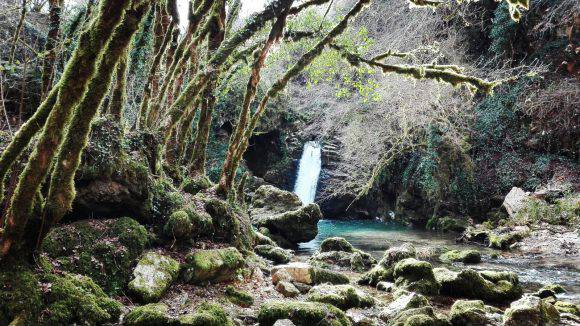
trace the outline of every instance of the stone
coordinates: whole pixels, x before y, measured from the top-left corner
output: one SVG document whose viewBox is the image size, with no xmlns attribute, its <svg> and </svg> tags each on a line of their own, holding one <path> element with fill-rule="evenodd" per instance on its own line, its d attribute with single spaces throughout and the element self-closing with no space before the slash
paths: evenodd
<svg viewBox="0 0 580 326">
<path fill-rule="evenodd" d="M 418 294 L 414 292 L 402 291 L 397 291 L 395 300 L 382 310 L 380 314 L 380 318 L 384 321 L 389 321 L 402 312 L 409 309 L 429 306 L 428 300 L 422 295 Z"/>
<path fill-rule="evenodd" d="M 526 202 L 529 198 L 529 194 L 522 189 L 517 187 L 513 187 L 503 200 L 503 206 L 506 210 L 510 217 L 514 217 L 516 213 L 520 211 L 521 209 L 525 207 Z"/>
<path fill-rule="evenodd" d="M 217 304 L 203 302 L 195 311 L 193 314 L 188 314 L 184 315 L 179 318 L 179 325 L 186 326 L 234 326 L 232 319 L 225 313 L 223 308 Z"/>
<path fill-rule="evenodd" d="M 571 302 L 559 301 L 554 302 L 554 307 L 561 313 L 567 313 L 580 317 L 580 304 L 576 304 Z"/>
<path fill-rule="evenodd" d="M 520 298 L 522 294 L 522 289 L 517 279 L 512 282 L 505 280 L 514 276 L 509 273 L 502 274 L 497 272 L 479 273 L 471 269 L 466 269 L 459 272 L 454 272 L 444 268 L 435 268 L 433 271 L 435 278 L 441 285 L 440 294 L 455 297 L 461 297 L 475 299 L 480 299 L 486 302 L 509 302 Z M 485 278 L 483 273 L 485 273 L 489 279 Z M 490 280 L 495 278 L 495 282 Z"/>
<path fill-rule="evenodd" d="M 183 266 L 183 277 L 185 281 L 189 283 L 200 284 L 211 282 L 212 283 L 217 283 L 226 281 L 230 281 L 236 278 L 240 269 L 245 265 L 243 256 L 236 248 L 231 247 L 230 248 L 203 250 L 199 250 L 186 255 L 185 262 Z"/>
<path fill-rule="evenodd" d="M 158 301 L 172 283 L 178 277 L 180 266 L 178 262 L 170 257 L 165 256 L 154 252 L 148 252 L 140 259 L 136 267 L 133 271 L 133 280 L 130 281 L 128 287 L 131 293 L 143 302 L 149 303 Z"/>
<path fill-rule="evenodd" d="M 559 294 L 566 293 L 566 289 L 562 286 L 558 284 L 549 284 L 544 286 L 538 291 L 549 290 L 553 291 L 555 294 Z"/>
<path fill-rule="evenodd" d="M 272 282 L 275 286 L 278 282 L 283 281 L 292 281 L 293 279 L 292 275 L 286 270 L 284 269 L 280 269 L 282 270 L 278 270 L 272 273 Z"/>
<path fill-rule="evenodd" d="M 548 325 L 558 325 L 560 319 L 560 315 L 558 311 L 554 306 L 539 298 L 534 296 L 525 296 L 520 299 L 511 303 L 509 308 L 505 312 L 503 319 L 503 324 L 506 326 L 525 326 Z"/>
<path fill-rule="evenodd" d="M 291 320 L 287 319 L 282 319 L 284 320 L 278 320 L 272 325 L 275 326 L 296 326 Z"/>
<path fill-rule="evenodd" d="M 296 282 L 292 282 L 293 285 L 299 290 L 301 294 L 305 294 L 309 292 L 312 287 L 311 285 L 303 284 L 305 283 Z"/>
<path fill-rule="evenodd" d="M 239 306 L 246 307 L 250 307 L 254 302 L 254 300 L 252 296 L 246 292 L 237 289 L 231 285 L 230 285 L 226 287 L 225 291 L 226 297 L 227 297 L 229 301 Z"/>
<path fill-rule="evenodd" d="M 310 258 L 311 263 L 323 266 L 332 265 L 342 267 L 349 267 L 352 271 L 362 272 L 370 269 L 377 261 L 369 254 L 355 249 L 355 251 L 351 253 L 343 251 L 336 251 L 318 252 Z"/>
<path fill-rule="evenodd" d="M 394 247 L 387 250 L 378 264 L 360 278 L 358 282 L 359 284 L 375 286 L 379 281 L 394 281 L 393 273 L 395 264 L 403 259 L 416 257 L 416 251 L 413 245 L 407 243 L 398 247 Z"/>
<path fill-rule="evenodd" d="M 430 263 L 423 261 L 419 261 L 413 258 L 407 258 L 398 262 L 395 266 L 393 275 L 395 279 L 395 285 L 399 288 L 424 294 L 430 295 L 434 295 L 439 293 L 440 284 L 437 282 L 433 273 L 433 268 Z"/>
<path fill-rule="evenodd" d="M 258 229 L 265 228 L 269 230 L 269 236 L 282 246 L 287 247 L 291 247 L 301 242 L 306 242 L 315 238 L 318 232 L 317 225 L 318 221 L 322 218 L 322 214 L 317 204 L 310 204 L 306 206 L 302 206 L 300 199 L 294 194 L 269 185 L 263 185 L 258 188 L 253 196 L 250 208 L 250 213 L 253 223 Z"/>
<path fill-rule="evenodd" d="M 296 296 L 300 295 L 300 291 L 290 282 L 286 281 L 282 281 L 278 282 L 275 288 L 275 289 L 285 297 L 290 298 L 296 297 Z"/>
<path fill-rule="evenodd" d="M 308 292 L 307 299 L 309 301 L 332 304 L 332 305 L 345 311 L 352 308 L 367 308 L 374 305 L 374 300 L 372 296 L 365 292 L 350 285 L 331 285 L 325 284 L 315 286 Z"/>
<path fill-rule="evenodd" d="M 513 228 L 506 228 L 495 231 L 491 231 L 488 233 L 489 245 L 490 247 L 502 250 L 507 250 L 511 248 L 511 246 L 515 244 L 523 239 L 530 233 L 530 229 L 525 226 Z"/>
<path fill-rule="evenodd" d="M 191 238 L 193 231 L 193 224 L 191 219 L 189 215 L 184 210 L 180 210 L 171 214 L 166 223 L 164 227 L 164 232 L 166 236 L 171 237 L 177 239 L 184 239 Z"/>
<path fill-rule="evenodd" d="M 277 246 L 267 245 L 258 245 L 254 247 L 255 253 L 262 257 L 272 261 L 275 264 L 284 264 L 289 262 L 293 256 L 291 251 L 281 248 Z"/>
<path fill-rule="evenodd" d="M 350 261 L 350 269 L 357 272 L 361 272 L 369 270 L 374 265 L 377 263 L 376 259 L 369 254 L 358 250 L 351 254 Z"/>
<path fill-rule="evenodd" d="M 465 264 L 476 264 L 481 262 L 481 254 L 476 250 L 451 250 L 446 252 L 439 256 L 439 259 L 443 262 L 449 263 L 454 262 L 461 262 Z"/>
<path fill-rule="evenodd" d="M 132 310 L 125 316 L 123 321 L 123 325 L 132 326 L 156 326 L 169 325 L 171 318 L 168 313 L 169 309 L 167 305 L 160 303 L 155 303 L 137 307 Z"/>
<path fill-rule="evenodd" d="M 299 262 L 290 263 L 290 264 L 274 266 L 272 269 L 272 274 L 274 275 L 280 271 L 283 270 L 291 276 L 292 280 L 298 282 L 310 285 L 315 284 L 327 283 L 338 284 L 345 284 L 349 283 L 349 278 L 340 273 L 325 269 L 311 266 L 310 264 Z"/>
<path fill-rule="evenodd" d="M 41 251 L 51 265 L 59 266 L 59 270 L 90 276 L 108 295 L 117 295 L 122 293 L 125 289 L 132 276 L 133 266 L 148 245 L 151 238 L 147 230 L 136 221 L 128 217 L 118 219 L 102 220 L 85 220 L 52 228 L 41 245 Z"/>
<path fill-rule="evenodd" d="M 277 246 L 277 244 L 268 236 L 258 231 L 255 231 L 255 240 L 257 245 L 264 245 Z"/>
<path fill-rule="evenodd" d="M 323 252 L 336 251 L 352 253 L 355 251 L 354 247 L 345 239 L 341 237 L 332 237 L 325 239 L 320 245 L 320 251 Z"/>
<path fill-rule="evenodd" d="M 314 302 L 282 301 L 270 301 L 262 304 L 258 314 L 258 319 L 260 326 L 272 326 L 276 321 L 286 319 L 290 320 L 297 326 L 319 325 L 350 326 L 351 323 L 345 313 L 332 305 Z"/>
<path fill-rule="evenodd" d="M 483 301 L 479 300 L 457 300 L 452 306 L 449 314 L 450 322 L 455 326 L 471 325 L 474 326 L 485 326 L 490 324 L 490 320 L 486 317 L 486 309 Z"/>
<path fill-rule="evenodd" d="M 386 292 L 394 292 L 395 288 L 396 288 L 394 283 L 383 281 L 378 283 L 377 284 L 376 286 L 377 290 L 378 290 Z"/>
<path fill-rule="evenodd" d="M 428 221 L 427 226 L 428 229 L 445 232 L 453 232 L 462 233 L 467 229 L 470 224 L 470 219 L 446 216 L 442 217 L 437 217 Z"/>
</svg>

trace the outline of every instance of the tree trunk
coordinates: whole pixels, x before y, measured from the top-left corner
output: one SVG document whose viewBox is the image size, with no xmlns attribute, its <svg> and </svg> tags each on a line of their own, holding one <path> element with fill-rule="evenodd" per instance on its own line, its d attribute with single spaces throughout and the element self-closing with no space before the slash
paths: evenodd
<svg viewBox="0 0 580 326">
<path fill-rule="evenodd" d="M 58 41 L 60 32 L 60 23 L 63 4 L 65 0 L 49 0 L 49 30 L 44 50 L 45 54 L 45 57 L 43 61 L 42 76 L 42 99 L 46 96 L 51 88 L 54 76 L 54 64 L 56 60 L 56 45 Z"/>
<path fill-rule="evenodd" d="M 115 117 L 115 120 L 119 122 L 122 127 L 123 125 L 123 112 L 127 97 L 126 87 L 127 77 L 127 63 L 130 50 L 128 49 L 123 53 L 122 53 L 116 68 L 116 79 L 111 98 L 109 104 L 108 113 Z"/>
</svg>

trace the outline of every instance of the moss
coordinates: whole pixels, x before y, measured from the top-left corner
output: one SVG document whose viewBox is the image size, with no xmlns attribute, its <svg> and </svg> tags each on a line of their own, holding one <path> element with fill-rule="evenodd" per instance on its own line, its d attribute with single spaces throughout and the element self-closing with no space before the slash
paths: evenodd
<svg viewBox="0 0 580 326">
<path fill-rule="evenodd" d="M 322 252 L 335 251 L 342 251 L 351 253 L 355 251 L 354 250 L 353 246 L 345 239 L 340 237 L 332 237 L 324 240 L 320 245 L 320 251 Z"/>
<path fill-rule="evenodd" d="M 196 283 L 196 284 L 210 282 L 219 282 L 232 280 L 236 278 L 239 269 L 244 266 L 244 258 L 236 248 L 230 247 L 230 248 L 207 250 L 199 250 L 186 256 L 186 262 L 184 266 L 184 277 L 187 282 Z"/>
<path fill-rule="evenodd" d="M 516 280 L 512 279 L 513 283 L 506 280 L 509 275 L 495 274 L 493 272 L 488 274 L 489 279 L 496 279 L 496 281 L 491 281 L 483 277 L 485 272 L 479 273 L 471 269 L 462 270 L 458 273 L 450 271 L 444 268 L 435 268 L 434 272 L 436 279 L 441 285 L 440 293 L 444 295 L 477 299 L 492 302 L 510 302 L 522 296 L 522 289 Z"/>
<path fill-rule="evenodd" d="M 466 264 L 476 264 L 481 262 L 481 254 L 476 250 L 451 250 L 439 256 L 439 259 L 443 262 L 462 262 Z"/>
<path fill-rule="evenodd" d="M 172 237 L 178 239 L 184 239 L 191 238 L 193 231 L 193 225 L 192 220 L 189 214 L 186 211 L 180 210 L 171 214 L 168 219 L 163 229 L 166 236 Z"/>
<path fill-rule="evenodd" d="M 179 318 L 179 324 L 186 326 L 232 326 L 234 325 L 231 319 L 224 311 L 222 307 L 216 304 L 212 304 L 204 302 L 196 309 L 195 313 L 185 315 Z"/>
<path fill-rule="evenodd" d="M 238 290 L 232 286 L 231 285 L 227 287 L 226 288 L 225 293 L 229 301 L 235 304 L 243 307 L 247 307 L 251 306 L 254 302 L 254 300 L 252 296 L 246 292 Z"/>
<path fill-rule="evenodd" d="M 276 264 L 284 264 L 289 262 L 292 256 L 292 255 L 289 251 L 276 246 L 268 245 L 259 245 L 253 248 L 256 254 L 272 261 Z"/>
<path fill-rule="evenodd" d="M 171 319 L 168 314 L 168 308 L 165 304 L 159 303 L 154 304 L 150 304 L 143 306 L 137 307 L 127 314 L 124 319 L 124 325 L 131 326 L 160 326 L 169 325 L 170 319 Z"/>
<path fill-rule="evenodd" d="M 561 313 L 569 313 L 574 315 L 580 317 L 580 305 L 574 303 L 562 301 L 557 301 L 554 305 L 555 308 Z"/>
<path fill-rule="evenodd" d="M 502 234 L 497 234 L 493 232 L 489 232 L 489 239 L 490 247 L 503 250 L 508 250 L 512 244 L 514 244 L 522 240 L 526 236 L 525 232 L 512 231 L 514 232 L 510 232 Z"/>
<path fill-rule="evenodd" d="M 558 284 L 548 284 L 550 285 L 543 286 L 539 291 L 539 292 L 543 290 L 548 290 L 552 291 L 556 294 L 560 294 L 565 293 L 567 292 L 565 288 L 562 286 Z"/>
<path fill-rule="evenodd" d="M 457 232 L 459 233 L 465 231 L 469 225 L 468 219 L 455 218 L 447 216 L 442 217 L 435 217 L 429 220 L 426 227 L 429 229 L 445 232 Z"/>
<path fill-rule="evenodd" d="M 77 323 L 100 324 L 116 321 L 120 315 L 122 305 L 115 300 L 109 298 L 98 285 L 93 282 L 89 277 L 79 275 L 65 274 L 64 276 L 48 275 L 45 280 L 46 284 L 50 284 L 50 291 L 47 295 L 48 304 L 46 308 L 47 313 L 42 318 L 42 324 L 51 325 L 68 325 Z"/>
<path fill-rule="evenodd" d="M 77 222 L 52 229 L 41 245 L 41 250 L 52 264 L 62 270 L 89 276 L 109 294 L 118 294 L 122 292 L 130 278 L 132 267 L 135 261 L 141 254 L 149 242 L 149 234 L 145 228 L 131 218 L 126 217 L 115 220 L 90 220 Z"/>
<path fill-rule="evenodd" d="M 181 186 L 184 192 L 194 195 L 195 195 L 201 191 L 205 190 L 211 187 L 212 185 L 211 181 L 206 177 L 204 176 L 199 176 L 201 177 L 191 178 L 186 178 L 183 182 Z"/>
<path fill-rule="evenodd" d="M 397 314 L 393 319 L 389 321 L 389 325 L 398 326 L 439 326 L 448 325 L 448 321 L 438 318 L 435 314 L 432 307 L 428 306 L 424 307 L 421 307 L 405 310 Z"/>
<path fill-rule="evenodd" d="M 347 326 L 351 325 L 349 320 L 341 310 L 331 305 L 319 303 L 309 302 L 281 301 L 272 301 L 266 303 L 261 306 L 258 316 L 259 324 L 265 326 L 272 326 L 278 319 L 290 319 L 295 325 L 300 326 L 318 325 L 320 324 L 336 326 Z"/>
<path fill-rule="evenodd" d="M 133 272 L 134 279 L 128 285 L 129 290 L 136 295 L 141 300 L 145 302 L 153 302 L 158 301 L 171 284 L 177 277 L 179 272 L 180 266 L 176 260 L 153 252 L 147 252 L 140 260 Z"/>
<path fill-rule="evenodd" d="M 381 281 L 394 281 L 393 273 L 395 264 L 400 261 L 407 258 L 414 258 L 416 255 L 416 251 L 413 245 L 407 243 L 397 247 L 391 248 L 386 251 L 379 263 L 368 272 L 364 274 L 358 282 L 360 284 L 366 284 L 374 286 Z"/>
<path fill-rule="evenodd" d="M 454 325 L 484 325 L 488 323 L 486 316 L 485 307 L 483 301 L 477 300 L 458 300 L 452 305 L 451 310 L 449 315 L 451 323 Z"/>
<path fill-rule="evenodd" d="M 509 308 L 505 312 L 503 319 L 503 325 L 508 326 L 513 326 L 530 324 L 539 325 L 557 325 L 560 321 L 560 315 L 557 309 L 553 305 L 542 299 L 532 296 L 524 296 L 523 298 L 511 303 Z"/>
<path fill-rule="evenodd" d="M 436 280 L 433 272 L 433 268 L 431 264 L 427 262 L 417 260 L 413 258 L 408 258 L 398 262 L 395 266 L 393 275 L 395 279 L 396 286 L 407 290 L 425 294 L 438 294 L 440 285 Z"/>
<path fill-rule="evenodd" d="M 183 196 L 176 190 L 170 182 L 164 179 L 159 179 L 154 182 L 151 189 L 150 210 L 153 218 L 153 222 L 157 224 L 160 223 L 164 223 L 171 213 L 183 206 L 184 200 Z"/>
<path fill-rule="evenodd" d="M 327 269 L 312 267 L 310 270 L 310 276 L 313 284 L 331 283 L 332 284 L 347 284 L 350 282 L 349 278 L 345 275 L 341 273 L 332 271 Z"/>
<path fill-rule="evenodd" d="M 321 285 L 313 288 L 309 291 L 307 299 L 308 301 L 324 303 L 330 304 L 340 309 L 345 311 L 352 308 L 367 308 L 374 305 L 374 300 L 372 296 L 350 285 Z"/>
<path fill-rule="evenodd" d="M 251 250 L 254 240 L 254 234 L 250 220 L 248 215 L 238 207 L 223 200 L 215 198 L 205 198 L 205 209 L 211 216 L 214 229 L 214 239 L 228 243 L 230 243 L 240 250 Z"/>
<path fill-rule="evenodd" d="M 0 264 L 0 325 L 8 325 L 14 318 L 19 317 L 27 324 L 34 324 L 42 308 L 42 299 L 39 279 L 29 266 L 19 262 L 5 261 Z"/>
<path fill-rule="evenodd" d="M 202 237 L 203 236 L 209 238 L 213 237 L 214 232 L 213 223 L 212 217 L 207 212 L 198 210 L 193 204 L 189 207 L 185 208 L 185 212 L 189 215 L 192 225 L 192 232 L 194 236 Z"/>
</svg>

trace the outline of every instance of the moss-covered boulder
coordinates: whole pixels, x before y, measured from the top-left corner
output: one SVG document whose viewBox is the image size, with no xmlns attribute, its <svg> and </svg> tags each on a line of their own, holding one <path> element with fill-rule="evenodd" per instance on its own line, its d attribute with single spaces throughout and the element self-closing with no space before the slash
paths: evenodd
<svg viewBox="0 0 580 326">
<path fill-rule="evenodd" d="M 413 258 L 407 258 L 400 261 L 395 265 L 393 275 L 395 279 L 395 285 L 399 288 L 423 294 L 434 295 L 439 293 L 440 284 L 437 282 L 433 273 L 433 268 L 430 263 L 423 261 L 419 261 Z"/>
<path fill-rule="evenodd" d="M 490 325 L 494 323 L 493 315 L 496 308 L 486 306 L 482 300 L 457 300 L 452 306 L 449 314 L 450 322 L 455 326 L 471 325 L 475 326 L 479 325 L 481 326 Z M 498 317 L 499 314 L 495 313 Z"/>
<path fill-rule="evenodd" d="M 231 285 L 226 287 L 225 292 L 227 299 L 231 302 L 235 304 L 243 307 L 247 307 L 251 306 L 254 302 L 254 301 L 253 297 L 249 294 L 247 292 L 236 289 L 234 286 Z"/>
<path fill-rule="evenodd" d="M 367 308 L 373 306 L 375 302 L 372 296 L 365 292 L 350 285 L 326 285 L 321 285 L 315 286 L 308 292 L 307 299 L 309 301 L 324 303 L 330 304 L 345 311 L 352 308 Z"/>
<path fill-rule="evenodd" d="M 352 324 L 343 311 L 331 305 L 327 304 L 312 302 L 282 301 L 270 301 L 261 306 L 258 316 L 258 321 L 261 326 L 272 326 L 278 320 L 289 319 L 297 326 L 325 325 L 334 326 L 349 326 Z"/>
<path fill-rule="evenodd" d="M 443 317 L 436 315 L 432 307 L 430 306 L 423 306 L 425 307 L 413 308 L 404 310 L 395 315 L 392 319 L 389 320 L 389 325 L 398 326 L 449 326 L 449 321 Z"/>
<path fill-rule="evenodd" d="M 223 200 L 216 198 L 197 195 L 197 199 L 201 201 L 204 206 L 205 210 L 212 218 L 213 234 L 212 240 L 224 243 L 228 243 L 243 251 L 252 249 L 254 242 L 254 232 L 248 214 L 242 208 Z"/>
<path fill-rule="evenodd" d="M 454 272 L 444 268 L 435 268 L 433 271 L 436 279 L 441 285 L 440 294 L 456 297 L 461 297 L 475 299 L 480 299 L 487 302 L 509 302 L 520 298 L 522 294 L 522 289 L 517 280 L 508 281 L 507 279 L 513 277 L 513 275 L 496 273 L 487 273 L 490 279 L 486 279 L 483 274 L 471 269 L 466 269 L 459 272 Z M 496 281 L 489 280 L 496 279 Z"/>
<path fill-rule="evenodd" d="M 567 313 L 580 317 L 580 304 L 576 303 L 569 302 L 563 301 L 557 301 L 554 303 L 554 307 L 561 313 Z"/>
<path fill-rule="evenodd" d="M 360 284 L 375 286 L 378 282 L 385 281 L 394 281 L 393 273 L 395 264 L 403 259 L 416 257 L 416 251 L 413 245 L 407 243 L 398 247 L 394 247 L 387 250 L 378 264 L 360 278 L 358 282 Z"/>
<path fill-rule="evenodd" d="M 289 262 L 293 256 L 291 251 L 276 246 L 268 245 L 259 245 L 254 248 L 255 253 L 262 257 L 272 261 L 275 264 L 284 264 Z"/>
<path fill-rule="evenodd" d="M 320 267 L 329 266 L 347 267 L 353 271 L 362 272 L 369 270 L 374 265 L 377 263 L 376 259 L 366 252 L 354 249 L 353 252 L 339 251 L 332 251 L 318 252 L 310 258 L 311 263 Z"/>
<path fill-rule="evenodd" d="M 49 289 L 45 298 L 47 305 L 44 310 L 41 319 L 41 324 L 52 325 L 64 325 L 83 324 L 94 325 L 117 321 L 121 313 L 122 304 L 108 297 L 99 286 L 88 277 L 80 275 L 66 274 L 62 276 L 52 275 L 46 275 L 43 284 Z"/>
<path fill-rule="evenodd" d="M 429 220 L 427 224 L 427 228 L 438 231 L 447 232 L 455 232 L 460 233 L 465 231 L 470 224 L 470 220 L 466 218 L 453 217 L 447 216 L 441 217 L 436 217 Z"/>
<path fill-rule="evenodd" d="M 123 325 L 132 326 L 161 326 L 170 325 L 172 319 L 169 315 L 169 309 L 166 304 L 159 303 L 155 303 L 137 307 L 128 313 L 124 318 Z"/>
<path fill-rule="evenodd" d="M 508 250 L 514 244 L 520 241 L 526 237 L 529 233 L 529 229 L 525 228 L 527 229 L 521 230 L 508 230 L 500 232 L 489 232 L 489 246 L 493 248 L 504 250 Z"/>
<path fill-rule="evenodd" d="M 299 262 L 283 265 L 279 265 L 272 268 L 272 275 L 276 275 L 280 272 L 289 275 L 293 281 L 310 285 L 315 284 L 329 283 L 334 284 L 345 284 L 349 283 L 349 278 L 341 273 L 322 268 L 311 266 L 310 264 Z"/>
<path fill-rule="evenodd" d="M 274 241 L 268 236 L 259 231 L 255 231 L 255 241 L 256 245 L 264 245 L 277 246 L 276 242 Z"/>
<path fill-rule="evenodd" d="M 179 325 L 188 326 L 233 326 L 234 324 L 231 318 L 227 315 L 222 307 L 216 304 L 204 302 L 199 306 L 193 314 L 188 314 L 184 315 L 179 318 Z"/>
<path fill-rule="evenodd" d="M 481 262 L 481 254 L 476 250 L 451 250 L 446 252 L 439 256 L 439 259 L 443 262 L 449 263 L 456 262 L 461 262 L 465 264 L 476 264 Z"/>
<path fill-rule="evenodd" d="M 134 264 L 149 243 L 150 236 L 147 230 L 133 219 L 125 217 L 120 219 L 106 220 L 86 220 L 54 228 L 50 231 L 41 246 L 41 251 L 50 264 L 56 269 L 89 276 L 109 294 L 121 294 L 130 279 Z"/>
<path fill-rule="evenodd" d="M 189 178 L 185 178 L 182 183 L 180 188 L 185 192 L 190 194 L 195 195 L 201 191 L 208 189 L 212 186 L 212 184 L 210 180 L 205 176 L 199 176 L 201 177 Z"/>
<path fill-rule="evenodd" d="M 301 293 L 296 286 L 292 283 L 288 281 L 279 281 L 276 285 L 275 290 L 287 298 L 293 298 L 297 296 Z"/>
<path fill-rule="evenodd" d="M 239 275 L 239 271 L 244 265 L 244 258 L 236 248 L 230 247 L 229 248 L 205 250 L 199 250 L 187 255 L 182 274 L 185 281 L 196 284 L 210 283 L 214 283 L 233 280 Z"/>
<path fill-rule="evenodd" d="M 355 250 L 353 246 L 345 239 L 341 237 L 331 237 L 322 241 L 320 245 L 320 251 L 322 252 L 339 251 L 351 253 Z"/>
<path fill-rule="evenodd" d="M 551 291 L 556 294 L 560 294 L 565 293 L 567 292 L 565 288 L 562 286 L 558 284 L 549 284 L 544 286 L 537 292 L 543 292 L 541 291 L 547 290 Z"/>
<path fill-rule="evenodd" d="M 193 231 L 193 224 L 191 219 L 189 215 L 184 210 L 180 210 L 171 214 L 168 219 L 164 227 L 164 232 L 166 236 L 178 239 L 184 239 L 191 238 Z"/>
<path fill-rule="evenodd" d="M 0 325 L 7 325 L 18 317 L 23 323 L 32 325 L 36 323 L 38 315 L 42 309 L 42 295 L 39 279 L 31 267 L 25 264 L 11 261 L 5 261 L 0 264 Z"/>
<path fill-rule="evenodd" d="M 179 270 L 180 266 L 178 262 L 172 258 L 153 252 L 148 252 L 141 258 L 133 272 L 133 278 L 129 283 L 128 288 L 133 295 L 143 302 L 155 302 L 159 300 L 179 274 Z"/>
<path fill-rule="evenodd" d="M 534 296 L 524 296 L 523 298 L 511 303 L 510 307 L 506 310 L 503 319 L 504 326 L 525 326 L 548 325 L 558 325 L 560 320 L 560 315 L 557 309 L 551 304 L 544 300 Z"/>
<path fill-rule="evenodd" d="M 383 308 L 380 314 L 380 317 L 383 321 L 388 322 L 394 319 L 397 315 L 406 310 L 417 308 L 426 307 L 430 305 L 426 297 L 423 296 L 414 292 L 403 291 L 399 290 L 394 295 L 395 300 L 388 305 L 387 307 Z"/>
<path fill-rule="evenodd" d="M 322 218 L 322 214 L 317 204 L 310 204 L 306 206 L 302 206 L 300 199 L 294 194 L 265 184 L 257 189 L 252 200 L 250 211 L 252 222 L 258 228 L 267 228 L 269 231 L 269 236 L 273 239 L 280 245 L 284 247 L 292 247 L 301 242 L 309 241 L 315 238 L 318 232 L 317 225 L 318 221 Z"/>
</svg>

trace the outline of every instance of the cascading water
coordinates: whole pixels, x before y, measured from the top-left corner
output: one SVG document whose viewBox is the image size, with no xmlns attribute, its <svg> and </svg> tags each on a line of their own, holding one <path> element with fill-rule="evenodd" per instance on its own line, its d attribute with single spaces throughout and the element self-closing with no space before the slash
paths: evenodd
<svg viewBox="0 0 580 326">
<path fill-rule="evenodd" d="M 318 142 L 310 141 L 305 143 L 302 156 L 300 160 L 297 177 L 294 189 L 294 193 L 300 198 L 304 205 L 306 205 L 314 202 L 319 177 L 321 169 L 321 147 Z"/>
</svg>

